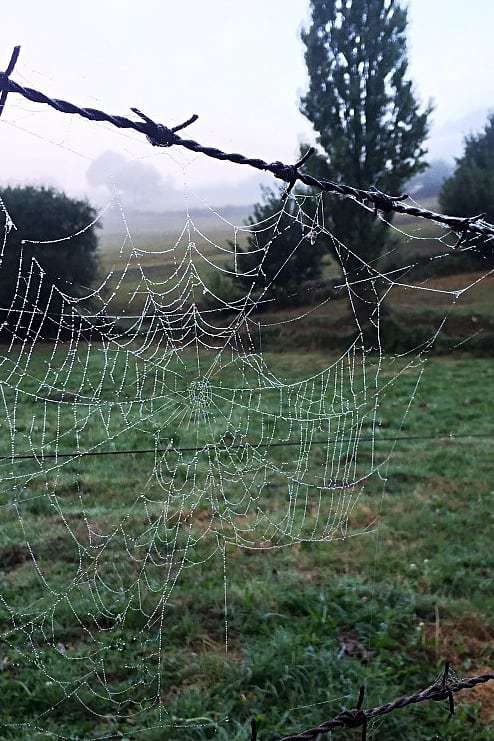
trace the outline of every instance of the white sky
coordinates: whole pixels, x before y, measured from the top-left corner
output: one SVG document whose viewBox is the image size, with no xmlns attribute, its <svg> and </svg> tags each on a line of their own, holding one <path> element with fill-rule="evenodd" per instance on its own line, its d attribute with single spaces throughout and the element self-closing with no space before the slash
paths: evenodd
<svg viewBox="0 0 494 741">
<path fill-rule="evenodd" d="M 14 3 L 3 3 L 0 66 L 5 68 L 14 44 L 22 44 L 21 56 L 12 79 L 50 94 L 84 105 L 102 107 L 106 112 L 128 115 L 130 106 L 136 106 L 157 119 L 172 125 L 197 112 L 201 119 L 189 129 L 190 136 L 208 144 L 269 159 L 292 160 L 301 136 L 307 137 L 311 129 L 298 111 L 298 97 L 307 82 L 299 30 L 308 13 L 308 0 L 127 0 L 18 0 Z M 50 181 L 74 193 L 86 190 L 86 169 L 92 160 L 108 149 L 153 163 L 164 175 L 198 184 L 207 182 L 236 183 L 252 176 L 252 172 L 231 164 L 217 164 L 176 151 L 153 149 L 138 137 L 23 102 L 18 96 L 11 95 L 0 123 L 0 182 Z M 469 113 L 489 108 L 494 100 L 494 65 L 492 59 L 494 0 L 413 0 L 409 0 L 411 74 L 422 100 L 435 99 L 436 134 L 431 151 L 443 155 L 448 132 L 440 127 Z"/>
</svg>

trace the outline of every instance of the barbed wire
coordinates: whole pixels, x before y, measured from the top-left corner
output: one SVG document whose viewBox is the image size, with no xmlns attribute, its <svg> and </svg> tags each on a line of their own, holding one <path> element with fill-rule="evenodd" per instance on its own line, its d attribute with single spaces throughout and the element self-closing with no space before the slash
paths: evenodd
<svg viewBox="0 0 494 741">
<path fill-rule="evenodd" d="M 270 172 L 278 179 L 287 183 L 286 196 L 298 181 L 323 192 L 334 193 L 352 199 L 367 207 L 378 211 L 400 213 L 424 219 L 450 227 L 460 237 L 455 247 L 459 248 L 468 236 L 494 238 L 494 226 L 483 219 L 484 214 L 467 217 L 448 216 L 431 210 L 405 204 L 408 194 L 394 196 L 385 193 L 374 187 L 369 189 L 360 189 L 346 184 L 325 179 L 319 179 L 299 169 L 314 154 L 315 149 L 311 147 L 298 162 L 288 165 L 276 160 L 270 163 L 260 158 L 249 157 L 239 153 L 227 153 L 217 148 L 203 145 L 194 140 L 181 138 L 178 132 L 195 122 L 199 117 L 194 113 L 187 121 L 172 127 L 158 123 L 135 107 L 130 109 L 143 120 L 137 121 L 118 115 L 112 115 L 95 108 L 81 107 L 67 101 L 51 97 L 37 90 L 19 84 L 10 78 L 20 53 L 20 46 L 15 46 L 10 61 L 4 72 L 0 72 L 0 117 L 4 110 L 8 94 L 18 94 L 32 102 L 43 104 L 63 113 L 78 115 L 91 121 L 108 123 L 120 129 L 131 129 L 146 136 L 148 140 L 153 146 L 164 147 L 179 146 L 214 159 L 251 167 L 258 170 Z"/>
<path fill-rule="evenodd" d="M 435 682 L 429 686 L 411 695 L 400 697 L 390 702 L 367 709 L 363 709 L 363 704 L 365 692 L 363 686 L 360 690 L 356 707 L 352 709 L 345 709 L 329 720 L 319 725 L 301 732 L 282 737 L 279 741 L 310 741 L 326 735 L 337 728 L 362 728 L 362 741 L 366 741 L 369 720 L 386 715 L 414 704 L 432 701 L 449 701 L 449 716 L 453 716 L 455 709 L 454 695 L 462 690 L 467 690 L 494 680 L 494 672 L 489 672 L 469 678 L 459 679 L 451 672 L 450 663 L 446 662 L 444 670 Z M 253 719 L 252 726 L 251 741 L 257 741 L 258 735 L 257 723 Z"/>
<path fill-rule="evenodd" d="M 95 108 L 81 107 L 67 101 L 51 97 L 35 89 L 21 85 L 10 78 L 21 51 L 19 46 L 15 46 L 5 72 L 0 72 L 0 117 L 5 109 L 8 94 L 18 94 L 32 102 L 46 105 L 60 112 L 80 116 L 91 121 L 108 123 L 120 129 L 130 129 L 144 135 L 153 146 L 164 147 L 178 146 L 214 159 L 251 167 L 258 170 L 270 172 L 274 177 L 287 183 L 286 196 L 298 181 L 309 187 L 350 198 L 375 211 L 391 212 L 413 216 L 447 226 L 459 235 L 455 247 L 459 248 L 468 236 L 494 239 L 494 226 L 483 219 L 484 214 L 467 217 L 448 216 L 431 210 L 405 204 L 408 194 L 394 196 L 383 192 L 376 188 L 363 189 L 326 179 L 319 179 L 300 169 L 316 151 L 312 146 L 295 164 L 288 165 L 278 161 L 271 162 L 237 153 L 229 153 L 180 136 L 179 132 L 199 119 L 196 113 L 183 123 L 170 127 L 156 122 L 137 108 L 130 108 L 141 120 L 137 121 L 123 116 L 109 114 Z M 444 671 L 432 685 L 415 693 L 369 709 L 363 709 L 364 688 L 360 689 L 357 705 L 354 709 L 344 709 L 331 719 L 305 731 L 282 737 L 279 741 L 309 741 L 325 735 L 338 728 L 362 728 L 362 741 L 366 740 L 368 721 L 417 703 L 448 700 L 450 715 L 454 713 L 454 695 L 462 690 L 467 690 L 494 680 L 494 671 L 460 680 L 450 676 L 450 666 L 447 662 Z M 206 446 L 199 448 L 176 448 L 171 446 L 138 450 L 94 451 L 74 451 L 70 453 L 39 453 L 41 458 L 82 457 L 89 456 L 156 453 L 161 452 L 200 452 L 211 448 L 222 449 L 222 446 Z M 492 434 L 401 436 L 371 439 L 375 442 L 385 441 L 478 438 L 493 438 Z M 0 460 L 14 460 L 37 459 L 32 453 L 12 456 L 0 456 Z M 297 444 L 288 441 L 253 447 L 279 447 Z M 257 723 L 252 721 L 252 741 L 257 740 Z M 224 446 L 225 450 L 249 447 L 244 445 Z"/>
</svg>

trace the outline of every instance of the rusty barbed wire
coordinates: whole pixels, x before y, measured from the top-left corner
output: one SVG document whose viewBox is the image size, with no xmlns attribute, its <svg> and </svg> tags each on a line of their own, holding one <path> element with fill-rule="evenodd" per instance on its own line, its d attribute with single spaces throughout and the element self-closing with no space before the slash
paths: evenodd
<svg viewBox="0 0 494 741">
<path fill-rule="evenodd" d="M 454 695 L 462 690 L 467 690 L 494 680 L 494 672 L 489 672 L 469 678 L 459 679 L 452 676 L 449 662 L 446 662 L 444 670 L 441 675 L 433 684 L 411 695 L 401 697 L 387 703 L 367 709 L 363 709 L 364 689 L 360 689 L 357 705 L 355 709 L 345 709 L 331 719 L 319 725 L 301 732 L 282 737 L 278 741 L 309 741 L 325 735 L 338 728 L 362 728 L 362 741 L 365 741 L 368 723 L 372 719 L 389 714 L 395 710 L 404 708 L 417 703 L 449 700 L 449 716 L 454 715 Z"/>
<path fill-rule="evenodd" d="M 297 163 L 289 165 L 276 161 L 270 163 L 260 158 L 249 157 L 239 153 L 227 153 L 217 148 L 203 145 L 194 140 L 181 138 L 177 132 L 194 123 L 198 118 L 197 114 L 192 115 L 188 120 L 171 128 L 155 121 L 135 107 L 130 109 L 143 120 L 137 121 L 118 115 L 112 115 L 94 108 L 81 107 L 66 101 L 51 97 L 35 89 L 21 85 L 10 78 L 20 51 L 20 46 L 16 46 L 6 70 L 0 73 L 0 117 L 3 112 L 8 94 L 17 94 L 32 102 L 43 104 L 63 113 L 78 115 L 92 121 L 108 123 L 118 128 L 133 130 L 144 135 L 153 146 L 164 147 L 179 146 L 191 151 L 215 159 L 248 166 L 258 170 L 270 172 L 274 177 L 287 183 L 286 196 L 297 182 L 324 192 L 337 194 L 352 199 L 375 212 L 379 211 L 405 214 L 447 226 L 459 235 L 459 244 L 463 243 L 467 236 L 489 238 L 494 238 L 494 226 L 483 219 L 483 215 L 470 217 L 459 217 L 449 216 L 426 209 L 406 204 L 407 194 L 395 195 L 385 194 L 376 188 L 362 189 L 327 179 L 319 179 L 299 169 L 315 151 L 312 147 Z"/>
</svg>

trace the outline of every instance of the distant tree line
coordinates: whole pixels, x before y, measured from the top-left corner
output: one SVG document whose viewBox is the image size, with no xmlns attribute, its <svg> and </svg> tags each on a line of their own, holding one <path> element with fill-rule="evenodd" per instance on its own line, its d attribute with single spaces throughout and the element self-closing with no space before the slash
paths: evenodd
<svg viewBox="0 0 494 741">
<path fill-rule="evenodd" d="M 487 222 L 494 223 L 494 114 L 490 114 L 484 132 L 466 137 L 464 152 L 462 156 L 456 160 L 456 168 L 452 176 L 446 180 L 440 193 L 440 206 L 446 213 L 456 216 L 470 216 L 482 214 Z M 474 249 L 468 252 L 473 265 L 478 267 L 483 266 L 494 267 L 494 243 L 491 241 L 476 239 Z"/>
<path fill-rule="evenodd" d="M 409 78 L 406 37 L 407 10 L 396 0 L 310 0 L 311 22 L 302 33 L 309 85 L 300 102 L 301 110 L 313 126 L 318 150 L 305 166 L 312 174 L 367 189 L 373 186 L 390 193 L 401 193 L 409 183 L 422 198 L 440 192 L 440 205 L 445 212 L 459 217 L 482 213 L 494 223 L 494 115 L 490 116 L 484 132 L 465 139 L 465 150 L 452 175 L 446 163 L 436 162 L 427 170 L 425 143 L 431 106 L 420 107 Z M 245 294 L 263 307 L 288 307 L 310 302 L 311 286 L 324 278 L 323 257 L 329 254 L 336 261 L 351 290 L 351 306 L 356 325 L 368 349 L 377 347 L 377 304 L 381 318 L 393 322 L 392 314 L 382 300 L 384 287 L 371 269 L 390 248 L 392 213 L 386 213 L 386 223 L 348 199 L 298 188 L 297 194 L 303 199 L 303 217 L 295 200 L 284 198 L 284 188 L 265 190 L 262 201 L 255 206 L 247 224 L 252 228 L 245 247 L 236 250 L 236 261 L 218 278 L 203 303 L 225 310 L 215 296 L 240 303 Z M 6 242 L 0 274 L 0 335 L 21 338 L 39 331 L 44 337 L 59 333 L 66 298 L 79 298 L 89 291 L 97 276 L 98 262 L 95 210 L 87 201 L 74 199 L 52 188 L 27 186 L 3 188 L 0 196 L 15 225 Z M 478 239 L 466 256 L 469 268 L 494 265 L 494 250 L 490 243 Z M 317 229 L 317 223 L 323 220 L 333 237 Z M 222 276 L 234 273 L 234 280 Z"/>
</svg>

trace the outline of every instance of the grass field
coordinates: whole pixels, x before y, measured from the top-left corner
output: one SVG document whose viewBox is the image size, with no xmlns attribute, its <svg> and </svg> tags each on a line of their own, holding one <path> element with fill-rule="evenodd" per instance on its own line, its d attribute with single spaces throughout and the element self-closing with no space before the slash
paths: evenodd
<svg viewBox="0 0 494 741">
<path fill-rule="evenodd" d="M 494 452 L 493 275 L 453 301 L 451 293 L 479 280 L 480 272 L 420 281 L 418 290 L 395 286 L 386 299 L 414 347 L 448 315 L 436 356 L 428 357 L 417 394 L 414 389 L 422 363 L 401 358 L 367 358 L 364 405 L 361 357 L 353 369 L 337 352 L 353 328 L 345 298 L 255 315 L 262 328 L 265 367 L 259 373 L 259 356 L 220 365 L 210 386 L 201 382 L 215 354 L 167 350 L 145 343 L 146 327 L 116 353 L 99 343 L 70 345 L 3 348 L 0 369 L 0 628 L 0 738 L 25 740 L 47 738 L 197 739 L 248 740 L 253 716 L 264 741 L 313 725 L 354 704 L 360 685 L 366 685 L 366 705 L 382 703 L 431 683 L 449 659 L 461 675 L 494 667 L 494 593 L 492 589 L 494 506 Z M 486 685 L 461 697 L 455 718 L 446 721 L 447 708 L 441 703 L 399 711 L 370 727 L 370 739 L 491 740 L 494 717 L 494 692 Z M 108 237 L 102 259 L 102 271 L 114 270 L 108 292 L 124 277 L 112 308 L 141 311 L 147 290 L 138 262 L 152 281 L 167 281 L 184 251 L 165 253 L 177 241 L 183 222 L 177 219 L 165 229 L 158 222 L 136 245 L 136 264 L 128 267 L 118 236 Z M 379 468 L 365 483 L 314 502 L 315 482 L 328 478 L 328 448 L 347 478 L 354 463 L 349 448 L 301 442 L 314 430 L 311 420 L 320 403 L 351 424 L 341 428 L 350 437 L 359 428 L 363 436 L 352 479 Z M 205 215 L 193 237 L 201 253 L 216 265 L 231 259 L 216 247 L 232 236 L 232 227 Z M 128 450 L 126 455 L 60 459 L 54 457 L 75 450 Z M 255 441 L 298 440 L 299 446 L 254 450 Z M 377 370 L 382 394 L 373 433 L 373 391 Z M 190 448 L 220 442 L 226 449 L 194 455 Z M 50 458 L 11 460 L 10 454 L 42 451 Z M 156 445 L 186 452 L 136 453 Z M 428 255 L 438 242 L 424 240 L 416 251 Z M 257 395 L 259 382 L 276 377 L 282 384 L 273 383 Z M 288 390 L 306 377 L 315 378 L 295 393 Z M 351 740 L 360 732 L 341 731 L 333 737 Z M 327 385 L 327 369 L 334 361 L 333 375 L 339 382 Z M 335 266 L 328 259 L 324 277 L 335 277 Z M 312 487 L 286 485 L 297 476 Z M 248 452 L 235 451 L 236 443 L 249 444 Z M 413 439 L 388 442 L 396 434 Z"/>
<path fill-rule="evenodd" d="M 263 741 L 315 724 L 354 704 L 359 685 L 366 684 L 366 705 L 383 702 L 432 682 L 448 658 L 461 675 L 494 668 L 494 594 L 492 589 L 494 508 L 493 361 L 453 353 L 449 358 L 430 358 L 401 435 L 445 434 L 441 441 L 399 441 L 387 470 L 387 484 L 373 476 L 350 511 L 348 524 L 331 543 L 302 542 L 275 551 L 226 545 L 228 650 L 225 654 L 224 578 L 222 554 L 213 555 L 217 541 L 212 500 L 198 502 L 183 516 L 183 508 L 169 509 L 161 530 L 156 528 L 157 515 L 163 508 L 163 489 L 150 477 L 147 508 L 135 501 L 153 471 L 154 456 L 133 455 L 72 460 L 57 472 L 35 476 L 24 489 L 3 481 L 0 535 L 1 628 L 0 665 L 1 739 L 19 739 L 108 737 L 130 739 L 248 739 L 250 718 L 257 717 Z M 456 716 L 446 723 L 447 708 L 441 703 L 399 711 L 370 727 L 370 738 L 481 740 L 492 739 L 493 688 L 485 687 L 462 696 Z M 47 363 L 64 368 L 64 347 L 53 359 L 47 346 L 32 357 L 28 376 L 20 363 L 8 378 L 24 394 L 14 425 L 2 427 L 2 455 L 9 454 L 13 426 L 16 450 L 22 450 L 28 428 L 37 440 L 33 414 L 40 414 L 33 392 L 41 376 L 53 388 L 65 377 L 47 376 Z M 162 590 L 165 545 L 173 531 L 180 547 L 186 532 L 196 540 L 194 559 L 205 563 L 181 571 L 163 618 L 163 659 L 157 680 L 156 624 L 147 620 Z M 287 384 L 329 366 L 327 352 L 265 354 L 267 365 Z M 413 392 L 416 374 L 407 372 L 391 387 L 380 415 L 379 435 L 392 435 Z M 274 518 L 287 510 L 286 489 L 275 475 L 263 491 L 263 503 Z M 48 414 L 50 431 L 69 429 L 73 423 L 73 396 L 52 398 L 63 412 Z M 130 604 L 126 590 L 135 580 L 138 551 L 152 543 L 154 558 Z M 96 348 L 79 393 L 95 391 L 103 361 Z M 161 431 L 183 447 L 197 439 L 197 431 L 177 424 Z M 151 426 L 130 427 L 124 445 L 135 450 L 149 440 Z M 85 433 L 94 445 L 110 436 L 95 419 Z M 315 478 L 322 463 L 317 450 L 308 459 L 308 473 Z M 167 713 L 149 708 L 151 692 L 158 693 Z M 2 369 L 7 410 L 14 400 Z M 233 368 L 223 375 L 224 384 L 239 383 Z M 120 717 L 108 710 L 114 698 L 121 699 Z M 395 375 L 396 364 L 385 360 L 382 374 Z M 14 474 L 24 473 L 33 462 L 17 462 Z M 335 733 L 335 738 L 354 739 L 359 731 Z M 454 439 L 467 433 L 486 434 L 486 438 Z M 9 461 L 2 463 L 3 475 L 13 472 Z M 198 477 L 206 476 L 208 465 L 198 465 Z M 239 515 L 232 528 L 243 526 L 246 518 Z M 80 680 L 82 664 L 89 671 L 85 682 Z M 281 449 L 276 462 L 282 464 L 288 454 Z M 127 380 L 131 389 L 138 380 L 132 374 Z M 68 434 L 61 442 L 75 444 Z"/>
<path fill-rule="evenodd" d="M 105 277 L 111 270 L 112 277 L 105 287 L 106 296 L 116 289 L 117 294 L 111 302 L 112 310 L 117 313 L 141 310 L 146 299 L 142 283 L 141 267 L 150 281 L 160 282 L 168 280 L 185 253 L 190 241 L 198 246 L 194 256 L 196 266 L 202 279 L 207 282 L 211 269 L 211 262 L 215 265 L 225 265 L 233 259 L 224 250 L 229 249 L 226 242 L 236 240 L 239 247 L 245 247 L 247 232 L 241 228 L 249 213 L 248 207 L 227 207 L 221 210 L 221 216 L 212 210 L 199 210 L 191 212 L 189 220 L 184 212 L 166 212 L 162 214 L 134 212 L 127 213 L 125 224 L 119 214 L 111 213 L 100 236 L 100 274 Z M 135 254 L 129 265 L 129 257 L 134 249 Z M 234 225 L 240 226 L 236 236 Z"/>
<path fill-rule="evenodd" d="M 231 243 L 235 241 L 239 249 L 245 249 L 249 233 L 243 225 L 249 213 L 248 207 L 222 209 L 218 213 L 208 210 L 192 212 L 188 221 L 185 213 L 173 212 L 161 214 L 129 213 L 128 218 L 129 237 L 120 216 L 114 214 L 100 236 L 100 272 L 102 277 L 112 274 L 105 282 L 102 295 L 109 304 L 109 311 L 117 315 L 141 313 L 151 290 L 159 294 L 166 289 L 163 300 L 171 301 L 179 296 L 183 286 L 179 281 L 180 265 L 189 244 L 193 243 L 192 259 L 199 279 L 227 302 L 244 294 L 245 286 L 226 278 L 213 267 L 232 270 L 233 260 Z M 471 275 L 453 276 L 448 280 L 448 269 L 457 274 L 454 264 L 458 255 L 454 254 L 436 262 L 429 261 L 432 256 L 448 254 L 448 248 L 437 239 L 445 234 L 438 226 L 419 219 L 400 215 L 394 222 L 399 231 L 392 231 L 393 242 L 375 265 L 384 272 L 417 262 L 426 276 L 392 272 L 393 277 L 415 285 L 452 290 L 464 287 L 471 279 Z M 489 279 L 472 293 L 461 298 L 452 318 L 454 324 L 448 328 L 448 334 L 461 340 L 470 335 L 493 331 L 490 293 L 493 281 Z M 398 307 L 402 306 L 407 313 L 413 311 L 415 320 L 429 328 L 444 316 L 444 306 L 451 303 L 451 296 L 393 289 L 390 299 Z M 334 348 L 334 337 L 325 342 L 326 334 L 334 335 L 334 316 L 339 316 L 346 303 L 330 301 L 309 317 L 315 328 L 312 350 Z M 321 286 L 316 299 L 312 294 L 312 288 L 301 287 L 295 303 L 308 304 L 324 301 L 330 290 L 325 282 L 341 278 L 341 270 L 332 256 L 324 256 Z M 295 341 L 295 346 L 299 345 L 299 333 L 308 338 L 311 332 L 306 323 L 299 323 L 281 337 L 281 345 Z M 201 307 L 207 301 L 199 285 L 195 299 Z M 470 325 L 465 319 L 474 303 L 478 311 Z M 435 209 L 437 205 L 433 198 L 421 205 Z M 268 312 L 267 323 L 280 321 L 279 311 L 271 319 Z M 444 275 L 434 278 L 433 269 L 442 269 Z M 213 282 L 219 278 L 227 282 L 219 286 Z M 287 311 L 285 316 L 289 317 L 295 313 Z M 178 285 L 166 285 L 167 280 Z M 479 272 L 473 279 L 481 277 Z"/>
</svg>

